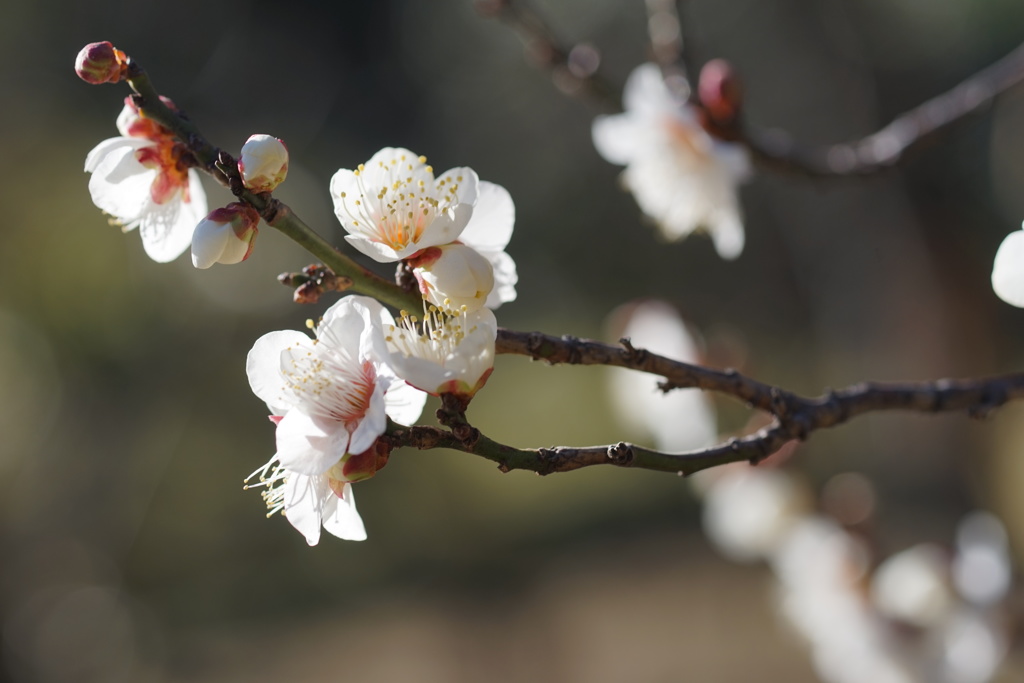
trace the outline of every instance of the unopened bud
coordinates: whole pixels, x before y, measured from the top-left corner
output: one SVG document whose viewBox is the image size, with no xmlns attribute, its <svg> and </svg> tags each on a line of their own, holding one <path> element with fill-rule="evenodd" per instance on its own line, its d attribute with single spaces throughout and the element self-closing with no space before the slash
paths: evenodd
<svg viewBox="0 0 1024 683">
<path fill-rule="evenodd" d="M 251 135 L 243 146 L 238 163 L 238 167 L 245 187 L 253 192 L 259 193 L 272 191 L 285 179 L 288 169 L 288 150 L 280 139 L 264 134 Z"/>
<path fill-rule="evenodd" d="M 87 44 L 77 55 L 75 69 L 78 76 L 83 80 L 91 84 L 114 83 L 124 79 L 127 67 L 127 57 L 123 52 L 117 49 L 108 41 Z"/>
<path fill-rule="evenodd" d="M 192 258 L 194 266 L 201 269 L 210 268 L 214 263 L 233 264 L 245 260 L 251 253 L 258 230 L 259 214 L 252 208 L 239 203 L 232 203 L 227 206 L 213 211 L 197 225 L 192 237 Z"/>
<path fill-rule="evenodd" d="M 698 96 L 701 104 L 716 124 L 723 125 L 732 123 L 738 117 L 742 101 L 742 90 L 738 77 L 733 68 L 727 61 L 720 59 L 714 59 L 705 64 L 701 71 L 698 86 Z"/>
<path fill-rule="evenodd" d="M 440 308 L 448 310 L 464 308 L 469 311 L 478 310 L 483 306 L 494 286 L 494 272 L 490 262 L 477 251 L 466 245 L 457 242 L 441 246 L 425 249 L 408 261 L 419 284 L 424 299 Z"/>
</svg>

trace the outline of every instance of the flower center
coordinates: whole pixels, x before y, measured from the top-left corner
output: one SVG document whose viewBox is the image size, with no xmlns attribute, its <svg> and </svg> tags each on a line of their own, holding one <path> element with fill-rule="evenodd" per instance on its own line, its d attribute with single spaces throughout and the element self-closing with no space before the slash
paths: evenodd
<svg viewBox="0 0 1024 683">
<path fill-rule="evenodd" d="M 168 139 L 155 139 L 153 145 L 141 148 L 135 152 L 137 160 L 144 166 L 159 171 L 150 188 L 152 201 L 156 204 L 163 204 L 174 198 L 178 192 L 182 192 L 182 200 L 186 203 L 190 202 L 188 187 L 188 167 L 184 162 L 183 157 L 184 147 Z"/>
<path fill-rule="evenodd" d="M 376 370 L 370 361 L 357 362 L 333 339 L 331 329 L 327 328 L 321 331 L 322 337 L 312 342 L 314 348 L 295 346 L 289 348 L 290 357 L 282 366 L 282 374 L 286 380 L 285 391 L 293 396 L 297 404 L 308 414 L 341 422 L 350 433 L 367 412 L 376 382 Z"/>
<path fill-rule="evenodd" d="M 663 122 L 664 127 L 675 146 L 678 153 L 699 161 L 704 161 L 710 159 L 710 150 L 703 130 L 695 125 L 689 125 L 673 116 L 666 116 Z"/>
<path fill-rule="evenodd" d="M 382 182 L 379 188 L 371 188 L 366 183 L 367 168 L 362 164 L 353 172 L 357 179 L 359 197 L 351 200 L 345 192 L 341 192 L 342 205 L 352 222 L 353 227 L 367 237 L 398 251 L 419 241 L 424 231 L 439 214 L 447 212 L 450 207 L 458 203 L 458 190 L 463 176 L 446 176 L 435 182 L 432 166 L 426 165 L 426 157 L 421 156 L 411 163 L 404 154 L 387 162 L 380 161 L 374 175 Z"/>
<path fill-rule="evenodd" d="M 421 322 L 417 316 L 411 316 L 402 309 L 397 325 L 389 325 L 389 335 L 384 338 L 406 356 L 413 356 L 426 359 L 443 366 L 446 359 L 454 356 L 463 340 L 477 329 L 475 325 L 467 330 L 467 306 L 463 305 L 456 309 L 450 309 L 450 300 L 444 299 L 444 311 L 433 305 L 425 307 L 424 318 Z"/>
</svg>

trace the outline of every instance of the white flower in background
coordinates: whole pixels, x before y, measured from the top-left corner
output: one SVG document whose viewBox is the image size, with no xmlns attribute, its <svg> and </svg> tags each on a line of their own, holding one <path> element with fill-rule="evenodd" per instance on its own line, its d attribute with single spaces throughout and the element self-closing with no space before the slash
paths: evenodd
<svg viewBox="0 0 1024 683">
<path fill-rule="evenodd" d="M 287 177 L 289 157 L 286 146 L 280 139 L 264 134 L 251 135 L 243 146 L 238 162 L 238 168 L 245 187 L 253 192 L 259 193 L 272 191 Z"/>
<path fill-rule="evenodd" d="M 513 231 L 515 219 L 515 207 L 510 195 L 503 186 L 480 180 L 477 199 L 470 221 L 461 234 L 458 241 L 474 249 L 490 262 L 493 270 L 494 285 L 484 304 L 494 310 L 502 304 L 515 300 L 518 277 L 515 262 L 505 251 Z"/>
<path fill-rule="evenodd" d="M 891 556 L 879 565 L 872 577 L 871 594 L 874 604 L 882 614 L 923 628 L 936 625 L 947 617 L 954 603 L 954 597 L 949 575 L 949 558 L 940 547 L 930 544 L 919 544 Z"/>
<path fill-rule="evenodd" d="M 1024 229 L 1009 234 L 1002 242 L 995 255 L 991 277 L 993 291 L 1004 301 L 1014 306 L 1024 308 Z"/>
<path fill-rule="evenodd" d="M 657 388 L 660 378 L 644 373 L 618 368 L 608 368 L 609 390 L 615 414 L 628 427 L 652 437 L 655 446 L 660 450 L 676 452 L 706 447 L 714 444 L 717 434 L 715 415 L 711 403 L 700 389 L 676 389 L 666 393 Z M 698 360 L 697 347 L 675 309 L 665 302 L 651 300 L 628 304 L 617 309 L 609 316 L 614 338 L 628 337 L 634 346 L 675 360 L 694 363 Z"/>
<path fill-rule="evenodd" d="M 598 117 L 592 127 L 594 144 L 600 154 L 611 163 L 626 165 L 622 180 L 635 197 L 642 211 L 658 223 L 664 236 L 671 240 L 680 239 L 699 229 L 708 230 L 720 257 L 734 260 L 744 247 L 744 231 L 735 187 L 749 175 L 750 165 L 745 149 L 735 144 L 715 140 L 701 128 L 694 108 L 674 96 L 665 84 L 660 69 L 649 62 L 635 69 L 624 86 L 624 114 Z"/>
<path fill-rule="evenodd" d="M 494 287 L 494 273 L 490 262 L 481 254 L 465 244 L 453 243 L 424 249 L 408 261 L 420 286 L 420 292 L 426 301 L 446 311 L 465 307 L 469 312 L 483 307 Z"/>
<path fill-rule="evenodd" d="M 398 323 L 389 326 L 386 340 L 390 355 L 389 362 L 397 374 L 413 386 L 433 395 L 448 393 L 470 398 L 482 387 L 493 370 L 497 324 L 494 314 L 486 307 L 475 311 L 457 310 L 448 315 L 435 306 L 430 306 L 422 322 L 403 311 Z"/>
<path fill-rule="evenodd" d="M 248 258 L 253 248 L 258 231 L 257 226 L 261 216 L 253 208 L 234 202 L 227 206 L 213 211 L 196 226 L 192 238 L 192 260 L 196 268 L 205 269 L 211 267 L 214 263 L 231 264 L 238 263 Z"/>
<path fill-rule="evenodd" d="M 188 167 L 184 159 L 184 150 L 162 126 L 140 115 L 127 103 L 117 122 L 122 136 L 103 141 L 88 153 L 84 169 L 91 174 L 89 188 L 94 204 L 121 224 L 125 232 L 138 227 L 147 256 L 158 262 L 167 262 L 176 258 L 190 246 L 194 228 L 207 213 L 206 198 L 196 171 Z"/>
<path fill-rule="evenodd" d="M 805 497 L 793 478 L 787 473 L 776 469 L 756 468 L 741 464 L 722 473 L 711 485 L 706 495 L 702 518 L 704 530 L 708 537 L 722 553 L 733 560 L 748 561 L 769 557 L 806 512 Z"/>
<path fill-rule="evenodd" d="M 332 178 L 330 188 L 336 215 L 348 234 L 345 239 L 355 248 L 379 262 L 393 262 L 407 258 L 426 248 L 456 241 L 469 221 L 477 198 L 478 180 L 475 172 L 467 167 L 454 168 L 435 178 L 432 167 L 426 164 L 426 158 L 403 148 L 384 148 L 355 170 L 341 169 Z"/>
<path fill-rule="evenodd" d="M 272 414 L 282 418 L 276 423 L 277 459 L 283 468 L 306 475 L 322 475 L 347 454 L 359 454 L 368 451 L 385 429 L 388 416 L 407 424 L 418 418 L 425 396 L 416 402 L 406 393 L 411 391 L 384 362 L 387 353 L 380 321 L 387 313 L 378 302 L 367 297 L 349 296 L 329 308 L 316 330 L 316 340 L 298 331 L 279 331 L 266 334 L 255 343 L 247 358 L 247 373 L 253 392 L 267 404 Z"/>
</svg>

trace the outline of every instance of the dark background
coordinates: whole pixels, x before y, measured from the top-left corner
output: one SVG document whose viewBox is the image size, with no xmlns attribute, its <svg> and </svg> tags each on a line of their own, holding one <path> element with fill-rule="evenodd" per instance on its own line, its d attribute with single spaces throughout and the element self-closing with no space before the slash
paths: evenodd
<svg viewBox="0 0 1024 683">
<path fill-rule="evenodd" d="M 722 262 L 703 236 L 670 245 L 660 242 L 589 141 L 594 109 L 563 94 L 524 58 L 521 42 L 505 25 L 478 17 L 467 0 L 164 3 L 12 1 L 0 22 L 0 445 L 0 609 L 3 675 L 14 681 L 431 681 L 814 680 L 805 652 L 774 612 L 769 572 L 717 558 L 699 531 L 699 506 L 682 480 L 661 474 L 596 469 L 542 478 L 522 473 L 502 475 L 480 458 L 438 451 L 396 453 L 381 475 L 357 488 L 370 539 L 359 545 L 327 537 L 313 549 L 280 517 L 265 521 L 259 495 L 240 486 L 273 452 L 273 429 L 245 380 L 243 356 L 256 338 L 272 329 L 299 328 L 331 303 L 299 308 L 273 277 L 311 259 L 266 226 L 252 258 L 238 266 L 195 271 L 186 256 L 167 266 L 147 261 L 136 234 L 122 235 L 91 205 L 82 164 L 92 146 L 112 135 L 126 86 L 89 87 L 73 75 L 74 55 L 84 43 L 108 39 L 138 60 L 213 142 L 235 153 L 250 133 L 272 133 L 288 143 L 292 170 L 277 194 L 325 236 L 341 241 L 326 185 L 335 170 L 363 162 L 382 146 L 407 146 L 441 168 L 466 165 L 510 190 L 518 211 L 510 252 L 520 268 L 519 299 L 497 312 L 504 327 L 601 337 L 606 313 L 637 296 L 667 298 L 704 334 L 708 363 L 737 365 L 759 379 L 809 394 L 867 379 L 924 379 L 1019 370 L 1024 315 L 993 296 L 988 279 L 997 244 L 1024 219 L 1024 89 L 1006 95 L 993 109 L 960 125 L 898 170 L 868 179 L 823 181 L 760 172 L 742 191 L 748 246 L 736 262 Z M 692 0 L 687 26 L 697 60 L 728 57 L 745 78 L 749 121 L 787 131 L 810 145 L 860 137 L 1002 56 L 1024 39 L 1024 6 L 1016 0 Z M 983 424 L 958 416 L 887 415 L 814 436 L 788 465 L 816 487 L 836 472 L 862 471 L 878 489 L 877 543 L 886 554 L 923 540 L 948 543 L 962 514 L 979 506 L 1002 515 L 1018 548 L 1024 540 L 1023 408 L 1011 406 Z M 601 369 L 549 367 L 504 356 L 470 411 L 474 423 L 495 439 L 522 446 L 579 445 L 639 438 L 611 419 Z M 602 70 L 618 85 L 646 56 L 646 14 L 641 0 L 536 1 L 567 41 L 588 40 L 603 52 Z M 719 403 L 722 433 L 740 429 L 748 416 L 735 402 Z M 228 201 L 228 193 L 208 182 L 211 209 Z M 1021 674 L 1021 655 L 1013 653 L 1002 680 Z"/>
</svg>

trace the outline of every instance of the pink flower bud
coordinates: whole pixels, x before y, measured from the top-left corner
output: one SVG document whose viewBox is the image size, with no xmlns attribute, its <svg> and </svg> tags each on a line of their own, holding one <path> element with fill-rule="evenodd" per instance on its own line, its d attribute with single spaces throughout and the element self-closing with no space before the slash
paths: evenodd
<svg viewBox="0 0 1024 683">
<path fill-rule="evenodd" d="M 251 253 L 258 230 L 259 214 L 252 208 L 239 203 L 232 203 L 227 206 L 212 212 L 196 226 L 192 239 L 192 257 L 194 266 L 203 269 L 209 268 L 215 263 L 234 264 L 245 260 Z"/>
<path fill-rule="evenodd" d="M 245 187 L 256 193 L 273 191 L 285 179 L 288 169 L 288 152 L 282 140 L 263 134 L 257 134 L 250 137 L 242 148 L 238 166 Z"/>
<path fill-rule="evenodd" d="M 738 78 L 733 68 L 727 61 L 720 59 L 714 59 L 705 64 L 701 71 L 698 86 L 699 101 L 715 123 L 720 124 L 728 124 L 734 121 L 738 115 L 742 102 L 742 89 Z"/>
<path fill-rule="evenodd" d="M 108 41 L 87 44 L 77 55 L 75 69 L 78 76 L 83 80 L 91 84 L 114 83 L 124 79 L 127 67 L 127 57 L 123 52 L 117 49 Z"/>
<path fill-rule="evenodd" d="M 408 260 L 420 287 L 424 299 L 444 310 L 463 309 L 473 311 L 482 308 L 494 286 L 494 275 L 493 268 L 487 259 L 471 247 L 457 242 L 441 246 L 428 248 Z"/>
</svg>

